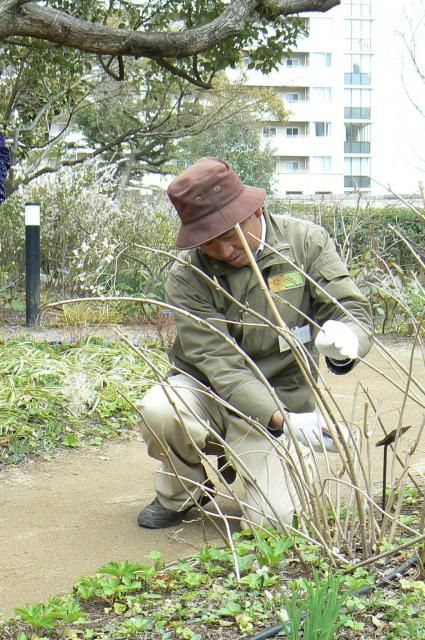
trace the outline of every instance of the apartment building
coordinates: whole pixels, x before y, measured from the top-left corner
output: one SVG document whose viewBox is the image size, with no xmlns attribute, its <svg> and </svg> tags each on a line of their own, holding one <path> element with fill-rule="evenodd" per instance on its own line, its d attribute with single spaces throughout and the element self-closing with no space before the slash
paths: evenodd
<svg viewBox="0 0 425 640">
<path fill-rule="evenodd" d="M 372 136 L 372 111 L 373 71 L 372 28 L 373 20 L 371 8 L 372 0 L 343 0 L 341 5 L 324 14 L 304 14 L 309 37 L 300 38 L 298 46 L 285 60 L 279 69 L 267 76 L 249 70 L 246 81 L 251 86 L 273 86 L 281 95 L 290 116 L 285 123 L 272 121 L 262 123 L 263 138 L 271 143 L 276 153 L 274 189 L 280 195 L 337 194 L 359 190 L 368 192 L 371 188 Z"/>
<path fill-rule="evenodd" d="M 344 126 L 345 130 L 344 149 L 344 190 L 371 190 L 371 175 L 372 93 L 372 21 L 371 8 L 372 0 L 345 0 L 342 7 L 343 11 L 344 31 Z"/>
</svg>

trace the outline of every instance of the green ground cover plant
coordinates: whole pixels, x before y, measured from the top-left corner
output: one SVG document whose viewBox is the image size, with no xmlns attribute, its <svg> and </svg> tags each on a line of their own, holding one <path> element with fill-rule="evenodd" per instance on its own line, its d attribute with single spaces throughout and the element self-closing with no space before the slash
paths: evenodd
<svg viewBox="0 0 425 640">
<path fill-rule="evenodd" d="M 352 497 L 335 499 L 327 489 L 328 478 L 323 475 L 315 479 L 316 496 L 310 488 L 303 512 L 285 536 L 273 532 L 224 534 L 226 547 L 207 546 L 193 556 L 165 568 L 160 554 L 151 553 L 149 564 L 123 561 L 106 563 L 94 575 L 80 578 L 69 596 L 19 608 L 17 617 L 4 623 L 0 631 L 3 640 L 120 640 L 128 638 L 142 640 L 195 640 L 255 638 L 259 630 L 278 624 L 290 640 L 359 640 L 369 638 L 424 638 L 423 546 L 425 510 L 423 486 L 418 479 L 413 487 L 404 488 L 411 477 L 408 455 L 405 460 L 401 480 L 393 479 L 384 518 L 380 512 L 368 468 L 354 465 L 370 460 L 356 449 L 345 451 Z M 75 447 L 100 444 L 104 438 L 130 435 L 137 420 L 133 403 L 154 379 L 163 380 L 168 366 L 164 352 L 152 344 L 93 339 L 73 343 L 39 344 L 27 340 L 9 340 L 0 344 L 0 364 L 3 374 L 0 400 L 4 421 L 1 434 L 3 462 L 18 462 L 28 455 L 49 456 L 56 446 Z M 416 552 L 417 567 L 384 585 L 381 576 Z M 359 443 L 368 453 L 370 418 L 362 422 Z M 363 598 L 357 590 L 379 580 L 379 587 Z M 409 373 L 409 384 L 421 391 L 421 383 Z M 378 409 L 374 419 L 386 432 Z M 407 452 L 412 455 L 423 430 Z M 368 491 L 357 492 L 364 478 Z"/>
<path fill-rule="evenodd" d="M 84 341 L 47 344 L 25 339 L 11 339 L 0 342 L 0 368 L 2 375 L 0 390 L 0 464 L 19 463 L 29 456 L 47 457 L 58 447 L 79 448 L 82 444 L 96 446 L 109 439 L 129 437 L 135 430 L 138 416 L 127 400 L 134 401 L 141 396 L 152 381 L 152 372 L 139 357 L 120 342 L 91 338 Z M 161 351 L 151 344 L 150 352 L 154 358 Z M 157 365 L 163 370 L 166 366 L 162 359 Z"/>
<path fill-rule="evenodd" d="M 189 558 L 165 566 L 159 553 L 151 553 L 147 563 L 111 562 L 99 568 L 94 575 L 77 579 L 72 594 L 52 598 L 47 602 L 15 609 L 16 617 L 1 623 L 2 640 L 185 640 L 230 640 L 255 638 L 259 632 L 281 625 L 281 636 L 292 640 L 331 640 L 377 638 L 392 640 L 400 638 L 425 638 L 424 583 L 414 571 L 369 591 L 365 598 L 357 590 L 373 585 L 389 568 L 382 559 L 366 570 L 348 565 L 335 571 L 315 546 L 295 537 L 290 540 L 271 531 L 253 535 L 249 530 L 233 534 L 233 547 L 206 546 Z M 389 566 L 398 565 L 404 558 L 401 553 L 391 559 Z M 302 553 L 303 560 L 290 550 L 295 544 Z M 235 571 L 235 554 L 238 562 L 240 578 Z M 275 552 L 264 555 L 264 545 Z"/>
</svg>

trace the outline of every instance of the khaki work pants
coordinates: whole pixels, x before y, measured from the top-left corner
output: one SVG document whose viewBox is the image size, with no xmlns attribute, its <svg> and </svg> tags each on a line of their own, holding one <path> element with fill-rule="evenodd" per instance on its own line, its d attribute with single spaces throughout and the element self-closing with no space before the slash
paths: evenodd
<svg viewBox="0 0 425 640">
<path fill-rule="evenodd" d="M 223 449 L 242 480 L 245 491 L 243 520 L 259 525 L 279 528 L 279 520 L 286 524 L 291 524 L 294 512 L 300 509 L 299 487 L 296 476 L 301 472 L 300 463 L 293 444 L 289 445 L 285 437 L 285 450 L 275 438 L 268 439 L 260 429 L 256 429 L 207 395 L 204 386 L 182 373 L 168 378 L 167 383 L 154 385 L 136 405 L 141 417 L 140 424 L 143 437 L 147 445 L 149 455 L 162 463 L 155 477 L 155 487 L 160 504 L 175 511 L 189 508 L 201 495 L 202 491 L 199 487 L 206 479 L 206 466 L 202 462 L 202 452 L 209 454 L 223 454 Z M 300 446 L 305 464 L 311 470 L 309 449 Z"/>
</svg>

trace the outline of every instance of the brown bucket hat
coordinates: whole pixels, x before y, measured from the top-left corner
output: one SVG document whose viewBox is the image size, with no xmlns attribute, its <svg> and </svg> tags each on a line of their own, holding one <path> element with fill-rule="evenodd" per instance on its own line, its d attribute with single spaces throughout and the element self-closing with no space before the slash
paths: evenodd
<svg viewBox="0 0 425 640">
<path fill-rule="evenodd" d="M 263 203 L 267 192 L 261 188 L 244 185 L 236 173 L 226 162 L 214 157 L 203 157 L 171 181 L 167 191 L 168 195 L 182 222 L 176 241 L 176 247 L 180 249 L 190 249 L 201 245 L 232 229 L 237 223 L 241 223 L 253 214 Z"/>
</svg>

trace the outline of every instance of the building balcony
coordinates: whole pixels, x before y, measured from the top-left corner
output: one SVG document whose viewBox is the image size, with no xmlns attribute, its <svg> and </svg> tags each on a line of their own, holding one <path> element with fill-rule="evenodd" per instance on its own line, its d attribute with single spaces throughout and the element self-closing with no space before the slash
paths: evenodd
<svg viewBox="0 0 425 640">
<path fill-rule="evenodd" d="M 344 85 L 371 85 L 371 74 L 365 73 L 344 73 Z"/>
<path fill-rule="evenodd" d="M 309 172 L 309 156 L 285 156 L 276 159 L 276 165 L 275 174 L 287 174 L 292 175 L 297 174 L 297 175 Z"/>
<path fill-rule="evenodd" d="M 357 189 L 358 188 L 369 188 L 371 180 L 369 176 L 350 176 L 344 175 L 344 187 L 347 188 Z"/>
<path fill-rule="evenodd" d="M 370 146 L 371 148 L 370 142 L 344 141 L 344 153 L 349 154 L 353 153 L 354 154 L 370 154 Z"/>
<path fill-rule="evenodd" d="M 337 137 L 325 136 L 302 135 L 294 136 L 289 136 L 281 135 L 270 140 L 271 144 L 274 149 L 274 154 L 278 156 L 316 156 L 331 155 L 338 156 L 341 152 L 341 146 L 340 141 Z"/>
<path fill-rule="evenodd" d="M 310 101 L 301 101 L 296 102 L 286 101 L 284 96 L 284 106 L 288 113 L 288 122 L 300 122 L 298 121 L 308 122 L 312 120 L 312 115 L 313 111 Z"/>
<path fill-rule="evenodd" d="M 343 190 L 343 175 L 332 172 L 326 173 L 321 172 L 319 173 L 305 170 L 296 172 L 283 172 L 279 171 L 274 174 L 273 186 L 276 194 L 282 196 L 292 194 L 316 194 L 317 192 L 336 193 L 341 193 Z"/>
<path fill-rule="evenodd" d="M 344 107 L 344 118 L 351 120 L 370 120 L 371 115 L 371 111 L 370 107 Z"/>
<path fill-rule="evenodd" d="M 331 122 L 337 120 L 338 116 L 341 112 L 341 106 L 336 103 L 328 102 L 320 102 L 311 100 L 305 101 L 292 102 L 286 101 L 284 97 L 284 106 L 288 113 L 288 122 L 289 126 L 294 122 L 317 122 L 321 121 L 326 122 Z"/>
<path fill-rule="evenodd" d="M 306 86 L 304 87 L 316 86 L 319 78 L 322 86 L 333 86 L 335 83 L 335 72 L 333 67 L 319 67 L 316 65 L 310 65 L 302 66 L 301 65 L 290 68 L 283 67 L 275 77 L 275 86 L 288 87 L 295 87 Z"/>
</svg>

